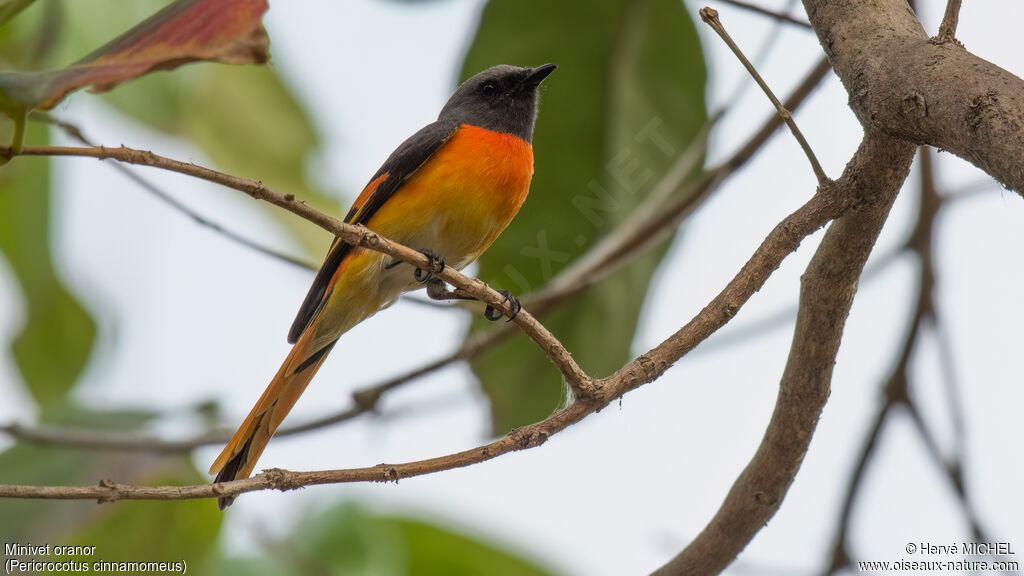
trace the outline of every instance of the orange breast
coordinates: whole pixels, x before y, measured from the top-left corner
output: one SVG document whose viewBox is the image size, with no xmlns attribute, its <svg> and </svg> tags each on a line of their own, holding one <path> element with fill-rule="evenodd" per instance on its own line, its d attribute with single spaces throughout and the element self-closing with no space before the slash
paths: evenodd
<svg viewBox="0 0 1024 576">
<path fill-rule="evenodd" d="M 494 132 L 463 124 L 442 147 L 420 168 L 403 185 L 367 223 L 368 227 L 386 236 L 420 249 L 428 248 L 440 252 L 454 266 L 463 267 L 482 253 L 504 229 L 519 210 L 527 195 L 533 171 L 533 152 L 529 143 L 513 135 Z"/>
</svg>

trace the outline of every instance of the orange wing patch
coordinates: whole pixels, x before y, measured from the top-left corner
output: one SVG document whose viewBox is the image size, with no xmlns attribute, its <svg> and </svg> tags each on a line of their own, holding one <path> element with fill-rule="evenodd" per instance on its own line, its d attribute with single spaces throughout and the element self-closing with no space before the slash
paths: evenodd
<svg viewBox="0 0 1024 576">
<path fill-rule="evenodd" d="M 379 186 L 389 177 L 389 172 L 384 172 L 368 184 L 353 203 L 348 214 L 346 215 L 345 222 L 348 223 L 358 222 L 360 213 Z"/>
</svg>

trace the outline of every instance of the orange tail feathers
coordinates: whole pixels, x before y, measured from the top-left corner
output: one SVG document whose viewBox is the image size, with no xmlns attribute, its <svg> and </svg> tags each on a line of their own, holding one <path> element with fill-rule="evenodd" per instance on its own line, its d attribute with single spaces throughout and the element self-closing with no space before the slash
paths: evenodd
<svg viewBox="0 0 1024 576">
<path fill-rule="evenodd" d="M 310 351 L 311 330 L 307 330 L 306 334 L 293 347 L 287 358 L 249 414 L 212 465 L 209 472 L 216 475 L 214 482 L 224 482 L 249 477 L 266 446 L 276 430 L 318 370 L 333 346 L 334 342 L 314 351 Z M 231 504 L 235 496 L 218 497 L 218 506 L 222 510 Z"/>
</svg>

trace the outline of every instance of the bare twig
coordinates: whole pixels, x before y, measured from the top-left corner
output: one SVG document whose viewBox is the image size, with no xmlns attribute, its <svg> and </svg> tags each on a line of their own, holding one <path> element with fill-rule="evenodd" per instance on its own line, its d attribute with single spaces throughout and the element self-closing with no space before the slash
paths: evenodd
<svg viewBox="0 0 1024 576">
<path fill-rule="evenodd" d="M 944 203 L 958 201 L 988 194 L 996 190 L 1004 190 L 998 182 L 991 178 L 984 178 L 969 183 L 944 193 L 942 198 Z"/>
<path fill-rule="evenodd" d="M 833 544 L 830 563 L 825 573 L 826 576 L 841 571 L 850 565 L 851 560 L 846 544 L 848 540 L 849 520 L 852 514 L 860 480 L 863 476 L 876 446 L 890 408 L 892 404 L 885 402 L 882 407 L 877 413 L 869 430 L 868 436 L 858 458 L 849 483 L 845 492 L 838 522 L 839 530 Z"/>
<path fill-rule="evenodd" d="M 39 427 L 12 423 L 0 426 L 0 432 L 26 442 L 45 445 L 57 445 L 100 450 L 144 451 L 160 453 L 186 452 L 202 446 L 222 444 L 230 438 L 230 431 L 211 431 L 184 440 L 169 440 L 119 432 L 98 431 L 90 429 Z M 457 361 L 468 360 L 499 343 L 513 333 L 513 326 L 502 324 L 494 329 L 474 335 L 467 339 L 459 349 L 420 367 L 390 378 L 380 383 L 357 390 L 351 394 L 351 405 L 341 411 L 296 425 L 284 426 L 274 433 L 276 437 L 293 435 L 348 421 L 365 414 L 375 412 L 382 396 L 396 388 Z"/>
<path fill-rule="evenodd" d="M 947 0 L 945 12 L 936 39 L 943 43 L 952 41 L 957 42 L 955 37 L 962 0 Z"/>
<path fill-rule="evenodd" d="M 957 374 L 954 358 L 955 351 L 940 309 L 936 306 L 932 312 L 931 325 L 936 338 L 943 377 L 943 387 L 946 394 L 946 400 L 950 413 L 950 420 L 953 436 L 953 451 L 957 462 L 965 462 L 966 430 L 963 399 L 958 383 Z"/>
<path fill-rule="evenodd" d="M 847 568 L 852 560 L 847 546 L 850 521 L 861 483 L 879 439 L 885 422 L 897 406 L 910 406 L 908 367 L 921 333 L 924 321 L 930 315 L 933 308 L 932 291 L 934 276 L 932 269 L 931 247 L 934 219 L 939 206 L 939 198 L 935 191 L 926 152 L 922 152 L 921 173 L 921 186 L 917 222 L 906 245 L 920 260 L 918 289 L 913 317 L 894 366 L 883 386 L 883 401 L 876 414 L 866 440 L 862 447 L 855 467 L 846 488 L 841 511 L 837 523 L 838 528 L 831 552 L 831 559 L 826 574 L 833 574 Z"/>
<path fill-rule="evenodd" d="M 943 456 L 937 440 L 918 409 L 914 402 L 908 402 L 905 406 L 913 424 L 924 444 L 928 455 L 949 482 L 954 492 L 961 511 L 970 529 L 972 537 L 975 541 L 983 542 L 987 540 L 978 515 L 970 503 L 966 490 L 962 462 L 960 461 L 947 462 Z"/>
<path fill-rule="evenodd" d="M 976 539 L 980 541 L 983 533 L 977 514 L 969 503 L 964 484 L 962 469 L 963 455 L 959 437 L 956 453 L 951 464 L 943 457 L 937 441 L 926 424 L 910 393 L 910 362 L 925 329 L 930 324 L 937 328 L 934 298 L 935 273 L 933 251 L 933 240 L 936 218 L 945 201 L 936 189 L 930 150 L 924 146 L 920 150 L 920 196 L 917 222 L 906 245 L 920 260 L 917 296 L 913 317 L 898 358 L 884 385 L 884 401 L 878 409 L 868 435 L 846 488 L 842 509 L 837 522 L 837 534 L 832 547 L 831 558 L 826 574 L 834 574 L 848 568 L 852 558 L 847 546 L 853 507 L 871 457 L 875 449 L 885 422 L 895 409 L 903 407 L 909 415 L 924 443 L 926 451 L 954 488 L 962 511 L 969 524 Z M 961 434 L 959 408 L 955 403 L 955 389 L 950 381 L 948 390 L 954 403 L 952 407 L 957 437 Z M 947 379 L 952 379 L 953 374 L 947 374 Z"/>
<path fill-rule="evenodd" d="M 147 437 L 121 432 L 111 432 L 80 428 L 37 426 L 26 426 L 16 423 L 11 423 L 0 426 L 0 432 L 27 443 L 48 446 L 58 446 L 75 448 L 126 451 L 139 451 L 157 453 L 175 453 L 189 451 L 201 445 L 222 443 L 229 436 L 225 433 L 180 440 Z"/>
<path fill-rule="evenodd" d="M 823 187 L 819 193 L 830 192 L 845 200 L 860 199 L 858 209 L 846 213 L 831 226 L 802 278 L 801 301 L 793 341 L 773 415 L 756 454 L 736 481 L 715 516 L 698 536 L 678 555 L 654 574 L 661 576 L 719 574 L 776 512 L 800 466 L 830 391 L 831 375 L 846 319 L 853 301 L 858 279 L 899 189 L 909 170 L 915 147 L 910 143 L 894 141 L 874 130 L 867 134 L 840 179 Z M 877 166 L 887 166 L 887 170 L 877 170 Z"/>
<path fill-rule="evenodd" d="M 786 13 L 773 11 L 757 5 L 740 0 L 718 0 L 723 3 L 767 16 L 778 21 L 796 25 L 805 29 L 811 30 L 811 26 L 807 21 L 796 18 Z"/>
<path fill-rule="evenodd" d="M 64 427 L 26 426 L 16 423 L 0 425 L 0 432 L 22 441 L 34 444 L 63 446 L 87 449 L 163 453 L 174 453 L 187 452 L 202 446 L 223 444 L 231 438 L 231 432 L 224 430 L 209 431 L 187 439 L 173 440 L 128 433 Z M 455 352 L 416 369 L 391 378 L 378 384 L 357 390 L 351 394 L 351 405 L 344 410 L 299 424 L 282 427 L 275 432 L 275 437 L 294 435 L 348 421 L 368 413 L 376 413 L 380 398 L 389 391 L 457 360 L 464 359 L 467 353 L 475 355 L 480 348 L 472 343 L 479 341 L 477 337 Z M 489 346 L 500 341 L 496 339 L 482 344 Z M 510 326 L 503 334 L 512 334 Z"/>
<path fill-rule="evenodd" d="M 417 251 L 391 241 L 362 226 L 353 226 L 323 213 L 295 199 L 293 195 L 278 193 L 260 182 L 230 175 L 197 165 L 166 158 L 147 151 L 126 148 L 86 147 L 33 146 L 24 148 L 22 156 L 73 156 L 111 159 L 131 164 L 150 166 L 184 174 L 223 185 L 285 209 L 332 233 L 347 243 L 379 252 L 415 266 L 424 267 L 429 265 L 427 257 Z M 585 398 L 593 393 L 593 381 L 579 367 L 554 336 L 525 309 L 519 312 L 514 321 L 527 335 L 537 343 L 560 372 L 574 394 L 579 398 Z M 464 293 L 507 314 L 511 311 L 504 296 L 489 288 L 483 281 L 468 278 L 449 266 L 436 275 Z M 0 155 L 12 155 L 10 147 L 0 147 Z"/>
<path fill-rule="evenodd" d="M 782 37 L 785 30 L 785 21 L 775 20 L 764 39 L 754 52 L 757 56 L 751 61 L 755 68 L 761 68 L 770 58 L 774 49 Z M 749 74 L 742 77 L 734 90 L 714 115 L 724 115 L 739 108 L 738 103 L 750 85 L 757 85 Z M 799 0 L 788 0 L 783 9 L 787 13 L 797 4 Z"/>
<path fill-rule="evenodd" d="M 707 7 L 700 9 L 700 15 L 703 21 L 709 25 L 723 40 L 727 44 L 765 93 L 772 103 L 795 137 L 807 158 L 818 181 L 819 185 L 825 185 L 830 180 L 824 171 L 810 146 L 796 124 L 790 111 L 785 108 L 724 28 L 719 18 L 716 10 Z"/>
<path fill-rule="evenodd" d="M 798 303 L 795 302 L 744 325 L 737 326 L 734 324 L 729 328 L 724 329 L 701 345 L 696 352 L 700 353 L 717 352 L 762 336 L 780 328 L 791 322 L 794 322 L 798 312 Z M 859 283 L 863 287 L 870 280 L 878 277 L 880 273 L 886 270 L 907 252 L 905 248 L 900 247 L 885 254 L 869 262 L 865 267 Z"/>
<path fill-rule="evenodd" d="M 564 269 L 542 289 L 522 298 L 523 304 L 540 318 L 629 262 L 631 257 L 640 255 L 665 240 L 674 228 L 724 182 L 747 162 L 782 124 L 781 118 L 774 114 L 767 118 L 760 129 L 726 161 L 709 171 L 697 182 L 671 195 L 675 199 L 666 204 L 660 194 L 652 194 L 635 212 L 644 218 L 629 217 L 612 235 L 606 236 L 572 264 Z M 472 335 L 460 348 L 423 366 L 353 393 L 353 405 L 336 413 L 304 423 L 279 429 L 276 436 L 299 433 L 342 422 L 374 410 L 378 399 L 384 394 L 408 382 L 458 361 L 468 361 L 502 342 L 514 332 L 508 324 L 498 324 Z M 127 450 L 164 452 L 189 451 L 199 446 L 223 443 L 228 439 L 227 432 L 208 432 L 191 439 L 163 441 L 159 439 L 111 432 L 97 433 L 91 430 L 36 428 L 14 424 L 0 427 L 0 431 L 29 442 L 66 445 L 94 449 Z M 830 70 L 827 59 L 823 58 L 812 68 L 786 101 L 787 108 L 796 110 Z M 684 186 L 685 170 L 669 170 L 654 189 Z M 704 140 L 698 139 L 698 148 L 703 150 Z"/>
<path fill-rule="evenodd" d="M 537 295 L 531 309 L 538 308 L 548 300 L 556 300 L 570 295 L 617 269 L 617 263 L 629 261 L 628 256 L 638 254 L 664 241 L 675 228 L 730 177 L 747 163 L 784 122 L 774 113 L 750 139 L 725 161 L 704 173 L 691 189 L 673 196 L 673 200 L 662 206 L 652 205 L 638 209 L 638 213 L 647 212 L 646 218 L 632 218 L 592 247 L 589 251 L 563 270 L 559 277 Z M 831 69 L 826 58 L 822 58 L 809 72 L 788 98 L 786 104 L 791 110 L 799 107 Z"/>
<path fill-rule="evenodd" d="M 317 267 L 305 261 L 270 248 L 242 235 L 227 229 L 193 210 L 177 199 L 131 169 L 119 163 L 109 163 L 111 167 L 118 171 L 158 199 L 180 213 L 184 214 L 199 225 L 206 227 L 230 240 L 257 252 L 300 268 L 315 271 Z M 34 110 L 30 118 L 44 121 L 59 128 L 70 137 L 87 146 L 94 147 L 92 142 L 86 138 L 78 126 L 69 122 L 58 119 L 49 114 Z"/>
<path fill-rule="evenodd" d="M 849 96 L 849 104 L 862 126 L 882 129 L 895 138 L 933 146 L 969 161 L 1010 189 L 1024 196 L 1024 169 L 1020 160 L 1024 155 L 1024 138 L 1020 138 L 1020 126 L 1024 125 L 1024 79 L 957 46 L 930 41 L 920 22 L 908 8 L 906 0 L 879 0 L 848 2 L 821 0 L 803 0 L 805 11 Z"/>
<path fill-rule="evenodd" d="M 210 485 L 144 487 L 103 481 L 97 486 L 42 486 L 0 485 L 0 497 L 59 499 L 95 499 L 102 502 L 126 499 L 172 500 L 232 496 L 251 491 L 270 489 L 286 490 L 317 484 L 369 481 L 391 481 L 470 465 L 488 460 L 509 452 L 539 446 L 549 437 L 601 409 L 627 392 L 656 379 L 676 361 L 732 318 L 738 310 L 766 281 L 785 257 L 797 248 L 803 239 L 856 203 L 858 197 L 840 198 L 832 188 L 820 192 L 803 206 L 776 226 L 747 263 L 718 296 L 684 327 L 649 352 L 637 358 L 609 377 L 595 382 L 589 380 L 576 401 L 543 421 L 514 430 L 501 439 L 470 450 L 426 460 L 367 468 L 311 472 L 267 471 L 247 479 Z M 328 217 L 259 187 L 250 192 L 254 197 L 266 199 L 334 232 L 346 241 L 376 249 L 416 265 L 426 266 L 425 257 L 384 239 L 363 228 L 336 224 Z M 178 164 L 144 153 L 120 150 L 123 157 L 198 173 L 249 190 L 251 185 L 227 175 L 211 175 L 199 167 Z M 443 279 L 494 304 L 500 304 L 499 297 L 479 288 L 478 283 L 446 271 L 441 274 Z M 26 148 L 32 154 L 71 153 L 90 157 L 98 151 L 81 149 L 63 150 Z M 545 349 L 560 365 L 563 350 Z M 566 379 L 579 377 L 565 368 Z M 103 157 L 111 157 L 112 150 L 103 149 Z"/>
</svg>

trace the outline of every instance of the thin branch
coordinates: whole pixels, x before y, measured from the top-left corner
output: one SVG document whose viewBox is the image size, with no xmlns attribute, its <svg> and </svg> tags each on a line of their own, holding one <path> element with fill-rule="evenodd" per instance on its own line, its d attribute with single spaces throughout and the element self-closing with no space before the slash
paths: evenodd
<svg viewBox="0 0 1024 576">
<path fill-rule="evenodd" d="M 389 240 L 362 226 L 353 226 L 321 212 L 295 199 L 294 195 L 278 193 L 260 182 L 230 175 L 194 164 L 179 161 L 160 156 L 148 151 L 127 148 L 87 147 L 33 146 L 24 148 L 22 156 L 73 156 L 115 160 L 131 164 L 150 166 L 191 176 L 226 186 L 289 211 L 332 233 L 347 243 L 379 252 L 415 266 L 424 267 L 429 265 L 427 257 L 417 251 Z M 529 337 L 535 341 L 558 369 L 575 396 L 585 398 L 593 393 L 593 380 L 583 372 L 557 339 L 525 309 L 519 312 L 514 321 Z M 468 278 L 450 267 L 445 267 L 437 276 L 464 293 L 507 314 L 511 311 L 504 296 L 489 288 L 483 281 Z M 0 147 L 0 156 L 13 154 L 9 147 Z"/>
<path fill-rule="evenodd" d="M 187 452 L 202 446 L 224 444 L 230 437 L 231 433 L 227 431 L 210 431 L 189 439 L 171 440 L 142 436 L 120 432 L 103 432 L 91 429 L 39 427 L 12 423 L 0 426 L 0 432 L 26 442 L 44 445 L 56 445 L 101 450 L 139 451 L 161 453 Z M 275 433 L 275 437 L 294 435 L 348 421 L 365 414 L 376 412 L 381 397 L 392 390 L 457 361 L 469 360 L 503 341 L 515 331 L 509 324 L 503 324 L 493 329 L 470 336 L 460 348 L 449 354 L 424 365 L 371 386 L 357 390 L 351 394 L 351 405 L 341 411 L 296 425 L 284 426 Z"/>
<path fill-rule="evenodd" d="M 621 264 L 653 247 L 661 244 L 687 217 L 727 180 L 748 162 L 784 122 L 778 115 L 772 114 L 757 132 L 725 161 L 704 173 L 692 187 L 677 192 L 667 204 L 642 206 L 637 209 L 637 217 L 632 217 L 564 269 L 554 281 L 531 301 L 531 309 L 537 308 L 547 301 L 567 297 L 618 269 Z M 786 104 L 791 110 L 799 107 L 829 72 L 830 66 L 826 58 L 821 58 L 787 99 Z M 659 187 L 668 184 L 659 182 Z"/>
<path fill-rule="evenodd" d="M 902 405 L 909 405 L 909 395 L 907 389 L 907 376 L 908 368 L 921 326 L 921 317 L 919 313 L 923 308 L 923 303 L 919 298 L 915 313 L 895 366 L 883 386 L 884 401 L 877 411 L 845 491 L 841 512 L 837 521 L 838 528 L 831 552 L 831 559 L 826 574 L 835 574 L 850 566 L 851 556 L 847 546 L 851 520 L 855 502 L 857 497 L 870 460 L 878 443 L 882 428 L 895 407 Z"/>
<path fill-rule="evenodd" d="M 940 362 L 943 375 L 943 387 L 946 394 L 946 400 L 950 413 L 950 420 L 953 436 L 953 450 L 956 461 L 963 463 L 966 459 L 965 455 L 966 437 L 966 429 L 964 411 L 964 405 L 958 383 L 956 367 L 954 361 L 955 350 L 949 334 L 938 307 L 932 311 L 931 325 L 937 341 Z"/>
<path fill-rule="evenodd" d="M 658 576 L 719 574 L 729 564 L 778 510 L 803 460 L 830 390 L 831 377 L 843 330 L 863 268 L 913 159 L 914 145 L 904 142 L 894 141 L 876 131 L 868 131 L 840 179 L 820 189 L 819 194 L 829 191 L 846 200 L 859 199 L 858 209 L 847 212 L 830 227 L 802 278 L 800 307 L 789 357 L 783 374 L 776 406 L 757 452 L 733 485 L 723 504 L 701 533 L 678 555 L 653 574 Z M 877 170 L 877 166 L 886 166 L 888 170 Z"/>
<path fill-rule="evenodd" d="M 688 186 L 671 194 L 674 199 L 666 205 L 660 195 L 652 192 L 628 219 L 569 266 L 563 269 L 541 290 L 523 297 L 522 303 L 538 317 L 545 315 L 660 243 L 726 180 L 744 166 L 782 124 L 781 118 L 775 113 L 767 118 L 760 129 L 726 161 L 708 171 L 696 184 L 684 184 L 685 170 L 669 170 L 654 189 Z M 471 360 L 502 342 L 513 334 L 513 326 L 498 324 L 471 335 L 458 350 L 425 365 L 354 393 L 352 405 L 336 413 L 301 424 L 283 427 L 276 432 L 277 436 L 295 434 L 343 422 L 375 410 L 378 399 L 385 393 L 454 362 Z M 189 451 L 199 446 L 220 444 L 228 440 L 228 432 L 208 432 L 186 440 L 165 440 L 111 432 L 101 433 L 91 430 L 36 428 L 13 424 L 0 427 L 0 431 L 29 442 L 66 445 L 94 449 L 169 452 Z M 786 100 L 787 108 L 796 110 L 831 69 L 827 59 L 820 59 Z M 703 151 L 705 141 L 698 137 L 697 148 Z"/>
<path fill-rule="evenodd" d="M 708 7 L 700 9 L 700 15 L 703 21 L 709 25 L 718 34 L 734 53 L 762 89 L 770 100 L 795 137 L 811 165 L 820 186 L 830 182 L 809 144 L 796 124 L 790 111 L 785 108 L 727 32 L 719 19 L 717 11 Z"/>
<path fill-rule="evenodd" d="M 995 180 L 991 178 L 983 178 L 944 193 L 942 198 L 944 203 L 953 202 L 976 197 L 982 195 L 986 195 L 997 189 L 1002 191 L 1003 187 Z"/>
<path fill-rule="evenodd" d="M 719 0 L 720 2 L 767 16 L 772 18 L 778 21 L 796 25 L 805 29 L 811 30 L 811 26 L 807 21 L 796 18 L 786 13 L 773 11 L 760 6 L 739 0 Z"/>
<path fill-rule="evenodd" d="M 733 325 L 717 334 L 715 338 L 710 338 L 697 349 L 698 353 L 718 352 L 767 334 L 795 321 L 798 311 L 798 303 L 795 302 L 746 324 L 738 326 Z M 876 278 L 892 264 L 905 254 L 907 248 L 899 247 L 869 262 L 865 267 L 860 280 L 861 287 L 865 286 L 869 281 Z"/>
<path fill-rule="evenodd" d="M 762 67 L 768 62 L 773 50 L 777 45 L 785 30 L 785 22 L 776 20 L 772 25 L 765 38 L 755 51 L 756 56 L 751 62 L 757 68 Z M 739 81 L 736 87 L 714 115 L 724 115 L 738 108 L 737 104 L 749 86 L 757 84 L 749 74 Z M 788 0 L 783 11 L 788 12 L 797 4 L 799 0 Z"/>
<path fill-rule="evenodd" d="M 804 238 L 858 202 L 858 196 L 839 197 L 833 188 L 823 190 L 774 228 L 747 263 L 715 299 L 685 326 L 649 352 L 633 360 L 610 377 L 593 382 L 576 401 L 542 421 L 514 430 L 501 439 L 473 449 L 431 459 L 392 465 L 382 464 L 375 467 L 311 472 L 292 472 L 276 469 L 267 471 L 247 479 L 209 485 L 149 487 L 119 484 L 105 480 L 96 486 L 44 486 L 0 485 L 0 497 L 59 499 L 95 499 L 101 502 L 129 499 L 172 500 L 232 496 L 251 491 L 271 489 L 288 490 L 310 485 L 367 481 L 387 482 L 466 466 L 489 460 L 506 453 L 540 446 L 551 436 L 606 406 L 627 392 L 658 378 L 687 352 L 731 319 L 742 305 L 763 285 L 786 256 L 793 252 Z M 256 189 L 250 194 L 282 206 L 339 235 L 343 240 L 373 248 L 416 265 L 426 266 L 426 257 L 393 243 L 389 243 L 364 228 L 333 224 L 330 218 L 310 209 L 297 208 L 293 199 L 285 200 L 264 189 Z M 455 276 L 446 269 L 441 277 L 459 288 L 474 290 L 490 303 L 500 304 L 499 298 L 479 288 L 477 282 Z M 233 177 L 218 174 L 217 179 L 241 186 Z M 141 152 L 143 162 L 166 164 Z M 39 154 L 57 152 L 29 147 L 29 152 Z M 135 159 L 136 150 L 122 153 L 125 157 Z M 172 167 L 193 171 L 197 168 L 167 164 Z M 91 155 L 77 149 L 74 154 Z M 557 351 L 545 350 L 558 358 Z M 110 157 L 110 151 L 104 151 L 104 157 Z"/>
<path fill-rule="evenodd" d="M 936 40 L 941 43 L 950 42 L 957 42 L 955 37 L 962 0 L 948 0 L 945 11 Z"/>
<path fill-rule="evenodd" d="M 885 401 L 876 413 L 875 419 L 846 488 L 842 510 L 837 523 L 837 535 L 833 543 L 830 565 L 826 574 L 835 574 L 849 567 L 852 558 L 847 547 L 853 506 L 863 480 L 867 464 L 876 447 L 882 425 L 898 406 L 905 408 L 925 445 L 926 451 L 953 486 L 962 510 L 976 538 L 983 534 L 978 517 L 968 502 L 962 471 L 962 457 L 959 446 L 952 463 L 947 463 L 934 436 L 928 428 L 909 391 L 911 359 L 929 321 L 936 327 L 934 295 L 935 276 L 933 248 L 936 218 L 945 201 L 936 189 L 932 157 L 928 147 L 921 147 L 920 152 L 920 195 L 917 221 L 906 245 L 907 249 L 913 251 L 919 260 L 918 287 L 913 316 L 898 358 L 883 388 Z M 959 406 L 953 406 L 954 415 L 959 416 Z"/>
<path fill-rule="evenodd" d="M 921 259 L 920 298 L 924 303 L 918 307 L 917 322 L 922 328 L 930 322 L 936 328 L 935 333 L 942 347 L 942 335 L 939 330 L 934 299 L 936 279 L 933 240 L 936 218 L 945 201 L 936 188 L 933 155 L 929 147 L 922 147 L 920 152 L 921 176 L 921 202 L 920 214 L 913 238 L 912 246 Z M 963 471 L 963 427 L 961 410 L 953 381 L 951 363 L 952 349 L 947 349 L 939 356 L 943 358 L 942 368 L 946 375 L 946 389 L 951 405 L 951 416 L 956 444 L 952 462 L 948 462 L 943 456 L 937 440 L 928 427 L 916 404 L 908 394 L 906 403 L 909 414 L 931 457 L 938 468 L 942 470 L 956 493 L 959 505 L 976 541 L 984 541 L 984 533 L 977 513 L 970 503 L 966 492 Z M 908 367 L 904 364 L 904 380 L 909 381 Z"/>
<path fill-rule="evenodd" d="M 229 435 L 213 435 L 181 440 L 174 440 L 133 435 L 121 432 L 109 432 L 83 428 L 36 426 L 26 426 L 16 423 L 11 423 L 0 426 L 0 432 L 23 442 L 46 446 L 56 446 L 87 449 L 152 452 L 161 454 L 187 452 L 201 445 L 222 443 Z"/>
<path fill-rule="evenodd" d="M 849 566 L 851 562 L 850 555 L 847 549 L 848 533 L 854 505 L 861 479 L 873 454 L 888 414 L 893 405 L 885 401 L 876 414 L 868 433 L 867 438 L 860 452 L 849 483 L 845 492 L 838 523 L 839 529 L 833 543 L 829 565 L 825 573 L 826 576 L 842 571 Z"/>
<path fill-rule="evenodd" d="M 318 268 L 308 262 L 270 248 L 242 235 L 227 229 L 193 210 L 167 192 L 163 190 L 131 169 L 119 163 L 109 163 L 111 167 L 118 171 L 158 199 L 177 211 L 192 219 L 197 224 L 208 228 L 232 241 L 265 255 L 303 269 L 314 271 Z M 37 111 L 33 111 L 30 119 L 37 119 L 58 127 L 70 137 L 87 146 L 94 147 L 92 142 L 86 138 L 78 126 L 69 122 L 55 118 L 49 114 Z"/>
<path fill-rule="evenodd" d="M 923 322 L 932 309 L 932 285 L 934 278 L 931 268 L 931 245 L 934 220 L 939 204 L 939 198 L 934 189 L 930 165 L 926 159 L 926 153 L 922 152 L 921 173 L 920 177 L 921 185 L 917 220 L 905 247 L 914 252 L 920 261 L 918 288 L 910 325 L 893 368 L 882 387 L 884 401 L 878 410 L 845 491 L 842 508 L 837 523 L 838 529 L 833 545 L 827 574 L 833 574 L 845 569 L 850 565 L 851 555 L 847 547 L 850 522 L 856 499 L 869 461 L 875 450 L 883 425 L 896 406 L 910 406 L 910 396 L 908 391 L 909 365 L 918 342 Z"/>
<path fill-rule="evenodd" d="M 955 493 L 962 513 L 967 522 L 974 541 L 986 541 L 978 514 L 970 504 L 966 491 L 962 463 L 958 461 L 948 462 L 943 456 L 937 440 L 924 420 L 915 403 L 909 402 L 906 406 L 909 415 L 913 424 L 924 444 L 928 455 L 949 482 Z"/>
<path fill-rule="evenodd" d="M 119 432 L 100 431 L 93 429 L 61 427 L 27 426 L 15 423 L 0 425 L 0 432 L 18 440 L 34 444 L 62 446 L 98 450 L 133 451 L 160 453 L 173 453 L 188 452 L 202 446 L 224 444 L 231 436 L 231 432 L 221 430 L 209 431 L 187 439 L 173 440 Z M 375 385 L 360 389 L 351 394 L 351 405 L 342 411 L 296 425 L 284 426 L 275 432 L 275 437 L 294 435 L 348 421 L 365 414 L 376 412 L 381 397 L 391 390 L 451 363 L 466 358 L 468 353 L 474 355 L 482 349 L 475 341 L 488 347 L 500 341 L 496 339 L 483 342 L 478 338 L 471 338 L 464 347 L 451 354 L 408 372 L 391 378 Z M 511 334 L 513 330 L 509 326 L 503 334 Z"/>
</svg>

